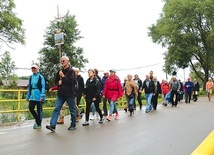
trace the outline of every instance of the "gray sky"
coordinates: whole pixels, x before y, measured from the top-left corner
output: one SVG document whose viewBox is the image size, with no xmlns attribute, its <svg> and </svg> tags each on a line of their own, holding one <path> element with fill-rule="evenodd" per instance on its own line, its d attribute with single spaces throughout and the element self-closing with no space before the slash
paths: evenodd
<svg viewBox="0 0 214 155">
<path fill-rule="evenodd" d="M 160 80 L 167 77 L 162 71 L 162 68 L 164 60 L 162 55 L 165 50 L 159 45 L 152 43 L 152 39 L 148 37 L 148 27 L 155 23 L 159 17 L 162 10 L 163 4 L 161 0 L 151 0 L 147 1 L 141 0 L 39 0 L 35 1 L 29 0 L 15 0 L 16 7 L 15 11 L 19 18 L 23 19 L 26 32 L 26 46 L 15 45 L 16 49 L 14 50 L 9 49 L 13 60 L 18 68 L 29 68 L 33 60 L 37 62 L 38 54 L 38 50 L 42 48 L 44 39 L 45 29 L 57 16 L 57 4 L 59 7 L 60 16 L 62 16 L 69 10 L 70 14 L 75 15 L 78 24 L 78 28 L 84 38 L 77 42 L 77 46 L 84 48 L 84 55 L 89 61 L 85 69 L 96 68 L 99 70 L 103 70 L 116 69 L 121 81 L 128 74 L 138 74 L 140 78 L 144 79 L 146 74 L 148 74 L 150 70 L 154 70 L 154 75 Z M 30 70 L 18 70 L 17 73 L 19 76 L 32 74 Z M 182 69 L 179 73 L 181 79 L 184 75 Z M 88 77 L 86 73 L 82 73 L 84 77 Z M 5 44 L 2 49 L 7 49 Z"/>
</svg>

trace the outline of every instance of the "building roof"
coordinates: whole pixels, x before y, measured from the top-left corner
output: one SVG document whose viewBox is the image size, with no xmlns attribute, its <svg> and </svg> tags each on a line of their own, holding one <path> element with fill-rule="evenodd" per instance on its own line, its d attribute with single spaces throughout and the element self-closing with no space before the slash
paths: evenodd
<svg viewBox="0 0 214 155">
<path fill-rule="evenodd" d="M 16 82 L 18 87 L 27 87 L 28 83 L 28 80 L 17 80 Z M 9 85 L 9 81 L 7 80 L 2 80 L 2 85 L 4 86 L 8 86 Z"/>
</svg>

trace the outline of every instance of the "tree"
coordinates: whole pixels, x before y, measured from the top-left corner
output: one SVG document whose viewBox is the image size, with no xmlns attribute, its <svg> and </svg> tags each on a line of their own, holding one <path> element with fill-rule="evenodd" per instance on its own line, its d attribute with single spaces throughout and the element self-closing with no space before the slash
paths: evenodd
<svg viewBox="0 0 214 155">
<path fill-rule="evenodd" d="M 15 68 L 15 63 L 10 56 L 10 52 L 6 51 L 3 55 L 2 59 L 1 57 L 0 70 L 1 78 L 5 80 L 6 80 L 6 83 L 8 80 L 15 79 L 13 78 L 17 76 L 14 74 Z"/>
<path fill-rule="evenodd" d="M 45 40 L 44 41 L 44 46 L 39 52 L 40 55 L 39 60 L 40 71 L 47 79 L 51 79 L 50 83 L 53 84 L 53 81 L 56 73 L 59 69 L 60 66 L 59 61 L 59 51 L 58 46 L 55 46 L 55 42 L 54 37 L 55 34 L 57 29 L 61 29 L 61 33 L 62 31 L 64 35 L 64 43 L 61 47 L 62 56 L 63 55 L 69 56 L 71 65 L 76 67 L 80 69 L 85 67 L 85 65 L 83 65 L 89 61 L 83 57 L 83 48 L 77 47 L 75 45 L 76 42 L 81 39 L 80 32 L 77 28 L 77 23 L 75 19 L 75 16 L 70 15 L 69 12 L 67 12 L 62 21 L 57 23 L 51 22 L 49 27 L 47 27 L 46 32 L 44 36 Z"/>
<path fill-rule="evenodd" d="M 1 0 L 0 7 L 0 42 L 1 42 L 5 43 L 8 47 L 13 48 L 9 45 L 13 43 L 18 43 L 25 44 L 24 38 L 25 32 L 25 31 L 22 27 L 22 20 L 17 17 L 13 10 L 15 7 L 15 5 L 14 0 Z"/>
<path fill-rule="evenodd" d="M 163 12 L 160 17 L 157 21 L 157 23 L 152 25 L 149 29 L 149 35 L 155 43 L 162 44 L 163 47 L 167 47 L 167 50 L 164 54 L 165 63 L 164 70 L 169 73 L 171 73 L 173 67 L 184 68 L 190 66 L 197 76 L 205 83 L 210 75 L 210 74 L 214 72 L 214 64 L 213 66 L 214 58 L 214 15 L 214 9 L 213 0 L 164 0 L 165 4 L 163 8 Z M 199 68 L 201 68 L 203 72 L 203 77 L 201 74 L 201 69 L 199 72 Z"/>
</svg>

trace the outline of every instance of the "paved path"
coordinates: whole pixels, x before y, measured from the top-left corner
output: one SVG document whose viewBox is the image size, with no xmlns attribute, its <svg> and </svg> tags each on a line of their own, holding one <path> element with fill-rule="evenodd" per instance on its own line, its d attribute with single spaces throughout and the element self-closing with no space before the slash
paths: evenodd
<svg viewBox="0 0 214 155">
<path fill-rule="evenodd" d="M 32 129 L 33 121 L 26 121 L 26 122 L 16 126 L 0 128 L 0 155 L 6 154 L 11 155 L 50 155 L 48 154 L 55 155 L 189 155 L 208 135 L 214 128 L 214 101 L 209 102 L 206 98 L 200 98 L 198 102 L 189 104 L 181 103 L 176 108 L 168 106 L 166 107 L 159 105 L 157 110 L 147 114 L 142 110 L 136 109 L 134 117 L 130 117 L 124 111 L 120 111 L 120 119 L 109 122 L 105 121 L 104 124 L 99 124 L 97 120 L 90 121 L 90 125 L 86 127 L 81 126 L 84 120 L 80 120 L 75 131 L 68 131 L 67 129 L 69 125 L 69 117 L 66 117 L 66 121 L 64 125 L 58 125 L 55 134 L 45 128 L 45 124 L 49 124 L 49 119 L 43 119 L 43 128 L 39 130 Z"/>
</svg>

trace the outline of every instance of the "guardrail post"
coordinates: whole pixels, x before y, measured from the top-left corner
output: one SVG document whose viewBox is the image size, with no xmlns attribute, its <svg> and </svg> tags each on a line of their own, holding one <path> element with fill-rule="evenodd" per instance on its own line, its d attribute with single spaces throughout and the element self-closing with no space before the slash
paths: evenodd
<svg viewBox="0 0 214 155">
<path fill-rule="evenodd" d="M 21 115 L 21 110 L 20 112 L 21 108 L 21 100 L 20 102 L 21 98 L 21 91 L 19 89 L 18 94 L 18 123 L 20 121 Z"/>
</svg>

